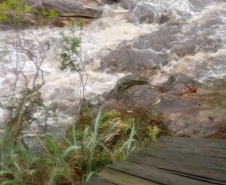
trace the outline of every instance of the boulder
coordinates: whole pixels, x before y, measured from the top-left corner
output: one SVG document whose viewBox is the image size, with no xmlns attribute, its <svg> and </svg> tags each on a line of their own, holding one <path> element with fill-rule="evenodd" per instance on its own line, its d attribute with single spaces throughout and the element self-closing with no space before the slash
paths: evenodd
<svg viewBox="0 0 226 185">
<path fill-rule="evenodd" d="M 114 89 L 104 96 L 105 100 L 105 108 L 108 109 L 113 109 L 124 112 L 131 111 L 144 111 L 150 110 L 150 109 L 162 93 L 155 90 L 155 87 L 150 84 L 149 83 L 146 79 L 139 76 L 133 75 L 128 75 L 119 80 Z"/>
<path fill-rule="evenodd" d="M 36 8 L 40 8 L 44 6 L 42 2 L 42 0 L 27 0 L 28 3 L 31 7 Z"/>
<path fill-rule="evenodd" d="M 131 15 L 129 21 L 138 24 L 146 23 L 149 24 L 154 23 L 158 23 L 162 24 L 167 22 L 169 19 L 169 17 L 168 16 L 164 14 L 164 12 L 157 9 L 156 6 L 153 6 L 151 5 L 147 2 L 143 0 L 139 1 L 141 2 L 134 0 L 121 0 L 120 3 L 121 7 L 123 7 L 123 8 L 131 11 Z"/>
<path fill-rule="evenodd" d="M 106 0 L 81 0 L 72 1 L 70 0 L 44 0 L 36 0 L 38 1 L 32 0 L 27 0 L 29 5 L 32 7 L 37 8 L 45 7 L 47 9 L 52 9 L 61 14 L 61 15 L 70 16 L 76 16 L 76 15 L 80 16 L 99 17 L 102 13 L 102 11 L 101 6 L 105 4 L 106 2 Z"/>
<path fill-rule="evenodd" d="M 161 115 L 161 118 L 165 125 L 171 130 L 171 134 L 177 136 L 200 137 L 207 137 L 226 129 L 226 82 L 224 85 L 222 80 L 219 82 L 217 81 L 210 84 L 202 84 L 183 74 L 178 74 L 170 77 L 168 81 L 160 86 L 154 86 L 148 83 L 148 81 L 137 76 L 132 75 L 122 78 L 111 92 L 105 96 L 105 108 L 125 112 L 134 112 L 134 116 L 137 111 L 145 113 L 152 111 L 153 113 Z M 195 87 L 197 90 L 193 92 L 187 91 L 188 87 Z M 212 85 L 216 83 L 216 86 Z"/>
<path fill-rule="evenodd" d="M 160 19 L 161 14 L 158 13 L 160 12 L 157 12 L 156 8 L 149 5 L 148 4 L 144 6 L 143 4 L 138 4 L 137 3 L 136 8 L 133 9 L 130 18 L 130 22 L 132 22 L 138 24 L 146 23 L 149 24 L 158 22 Z"/>
<path fill-rule="evenodd" d="M 128 10 L 132 10 L 136 4 L 137 1 L 135 0 L 120 0 L 120 4 L 122 8 L 123 6 L 123 8 Z"/>
<path fill-rule="evenodd" d="M 219 84 L 218 80 L 215 81 L 213 86 L 207 85 L 202 84 L 185 75 L 178 75 L 171 76 L 167 82 L 163 84 L 161 88 L 164 89 L 164 94 L 161 98 L 159 102 L 153 108 L 154 111 L 163 115 L 163 119 L 165 124 L 169 127 L 173 135 L 181 136 L 198 137 L 206 137 L 219 132 L 223 129 L 226 129 L 226 86 L 221 83 L 221 86 L 217 85 Z M 186 93 L 187 86 L 194 87 L 198 90 L 193 93 Z"/>
<path fill-rule="evenodd" d="M 130 89 L 134 86 L 139 86 L 148 85 L 148 84 L 150 85 L 148 81 L 145 79 L 141 77 L 134 75 L 129 75 L 127 76 L 126 76 L 120 79 L 117 83 L 114 89 L 108 94 L 107 98 L 114 97 L 112 98 L 122 97 L 128 89 Z"/>
</svg>

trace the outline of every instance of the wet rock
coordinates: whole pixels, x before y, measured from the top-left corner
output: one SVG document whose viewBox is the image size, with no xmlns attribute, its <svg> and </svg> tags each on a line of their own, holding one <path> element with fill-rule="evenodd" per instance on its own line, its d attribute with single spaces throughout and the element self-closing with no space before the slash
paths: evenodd
<svg viewBox="0 0 226 185">
<path fill-rule="evenodd" d="M 140 77 L 128 76 L 120 80 L 116 86 L 109 94 L 105 96 L 105 107 L 108 108 L 124 112 L 131 111 L 140 111 L 145 113 L 151 110 L 155 113 L 162 115 L 162 120 L 167 127 L 171 130 L 172 135 L 195 137 L 205 137 L 218 132 L 223 129 L 226 129 L 226 87 L 224 86 L 218 87 L 217 89 L 209 86 L 204 85 L 183 74 L 171 76 L 167 82 L 157 87 L 147 83 L 137 84 L 136 83 L 128 88 L 122 88 L 124 83 L 131 82 Z M 188 93 L 184 90 L 188 89 L 185 84 L 197 87 L 197 93 Z"/>
<path fill-rule="evenodd" d="M 153 68 L 161 68 L 165 66 L 167 71 L 170 75 L 174 73 L 184 73 L 187 75 L 192 76 L 196 79 L 201 80 L 207 76 L 216 76 L 224 71 L 225 71 L 224 58 L 220 52 L 224 50 L 225 41 L 223 37 L 215 39 L 214 33 L 217 32 L 210 28 L 206 23 L 211 20 L 205 20 L 205 24 L 189 25 L 186 21 L 180 20 L 174 21 L 170 19 L 169 21 L 161 25 L 158 30 L 146 35 L 141 36 L 132 43 L 123 43 L 115 50 L 108 55 L 101 59 L 101 65 L 100 69 L 109 72 L 130 72 L 138 74 L 150 72 L 150 78 L 153 73 Z M 219 25 L 224 26 L 222 22 L 215 21 L 215 27 L 218 27 Z M 171 67 L 176 63 L 178 64 L 174 67 Z M 185 68 L 190 70 L 184 71 Z"/>
<path fill-rule="evenodd" d="M 181 34 L 182 24 L 175 26 L 170 24 L 166 24 L 157 31 L 152 33 L 148 35 L 143 35 L 136 39 L 132 45 L 125 43 L 121 44 L 117 50 L 111 52 L 108 56 L 104 57 L 101 61 L 101 65 L 100 69 L 102 70 L 106 69 L 114 72 L 139 72 L 135 74 L 139 74 L 145 71 L 152 71 L 152 68 L 157 68 L 161 65 L 162 66 L 166 65 L 170 59 L 170 58 L 174 53 L 172 49 L 178 45 L 179 41 L 177 35 Z M 195 49 L 195 44 L 194 47 Z"/>
<path fill-rule="evenodd" d="M 183 74 L 173 74 L 175 75 L 171 75 L 166 82 L 162 84 L 159 88 L 160 89 L 164 92 L 175 90 L 175 92 L 183 88 L 179 87 L 179 89 L 177 88 L 178 84 L 180 86 L 184 86 L 182 87 L 187 88 L 187 86 L 201 87 L 203 85 L 197 81 L 196 82 L 193 78 Z"/>
<path fill-rule="evenodd" d="M 152 5 L 151 5 L 147 2 L 143 1 L 140 3 L 136 2 L 138 1 L 130 0 L 121 0 L 120 3 L 121 6 L 126 9 L 131 11 L 131 15 L 129 21 L 138 24 L 148 23 L 147 24 L 157 23 L 161 24 L 165 23 L 169 20 L 169 16 L 165 15 L 164 12 L 157 9 L 156 10 L 156 6 Z"/>
<path fill-rule="evenodd" d="M 136 0 L 120 0 L 120 4 L 124 9 L 131 10 L 133 9 L 137 2 Z"/>
<path fill-rule="evenodd" d="M 189 94 L 179 95 L 171 91 L 162 96 L 160 101 L 153 108 L 156 112 L 160 113 L 165 116 L 163 119 L 165 124 L 169 127 L 174 135 L 181 136 L 188 136 L 195 137 L 208 136 L 219 131 L 218 128 L 221 127 L 226 128 L 226 108 L 225 110 L 226 97 L 221 94 L 226 92 L 224 90 L 218 91 L 212 90 L 208 90 L 204 88 L 199 88 L 196 94 Z M 222 99 L 223 103 L 219 103 L 219 99 Z M 214 100 L 214 102 L 210 101 Z"/>
<path fill-rule="evenodd" d="M 149 5 L 143 6 L 142 4 L 138 4 L 134 10 L 132 11 L 130 19 L 131 22 L 140 24 L 145 23 L 150 24 L 156 22 L 160 19 L 160 15 L 156 10 L 155 8 Z"/>
<path fill-rule="evenodd" d="M 156 101 L 157 99 L 161 94 L 162 93 L 157 92 L 153 86 L 145 79 L 138 76 L 133 75 L 129 75 L 120 79 L 115 87 L 109 94 L 105 95 L 105 108 L 109 108 L 116 109 L 122 111 L 138 111 L 143 110 L 145 111 L 150 109 Z"/>
<path fill-rule="evenodd" d="M 44 6 L 42 2 L 42 0 L 27 0 L 28 3 L 31 7 L 39 9 L 37 8 L 40 8 Z"/>
<path fill-rule="evenodd" d="M 70 16 L 74 15 L 81 16 L 86 16 L 99 17 L 102 13 L 101 6 L 107 1 L 103 0 L 98 0 L 94 1 L 88 0 L 90 1 L 80 0 L 73 1 L 69 0 L 53 0 L 55 1 L 50 0 L 46 0 L 44 1 L 40 0 L 36 1 L 32 0 L 27 0 L 30 6 L 35 8 L 39 8 L 44 7 L 47 9 L 52 9 L 61 14 L 65 15 L 70 14 Z"/>
<path fill-rule="evenodd" d="M 216 79 L 212 77 L 212 79 L 209 79 L 205 81 L 205 85 L 211 88 L 212 89 L 213 89 L 217 90 L 222 88 L 226 89 L 226 79 Z"/>
<path fill-rule="evenodd" d="M 145 79 L 138 76 L 133 75 L 129 75 L 127 76 L 126 76 L 120 79 L 117 83 L 114 89 L 109 93 L 107 97 L 109 98 L 112 97 L 119 98 L 123 96 L 123 93 L 124 95 L 126 91 L 134 86 L 137 86 L 146 85 L 150 83 Z"/>
<path fill-rule="evenodd" d="M 113 51 L 108 55 L 101 59 L 101 65 L 99 69 L 101 71 L 105 71 L 109 73 L 122 72 L 131 72 L 134 74 L 139 75 L 143 77 L 147 77 L 152 75 L 154 71 L 154 70 L 159 68 L 159 64 L 166 64 L 167 60 L 166 55 L 162 54 L 158 54 L 155 52 L 150 50 L 148 51 L 142 50 L 144 51 L 137 50 L 137 48 L 132 48 L 129 46 L 123 46 L 124 44 L 116 50 Z"/>
<path fill-rule="evenodd" d="M 159 24 L 163 24 L 169 21 L 170 20 L 169 16 L 162 14 L 159 21 Z"/>
</svg>

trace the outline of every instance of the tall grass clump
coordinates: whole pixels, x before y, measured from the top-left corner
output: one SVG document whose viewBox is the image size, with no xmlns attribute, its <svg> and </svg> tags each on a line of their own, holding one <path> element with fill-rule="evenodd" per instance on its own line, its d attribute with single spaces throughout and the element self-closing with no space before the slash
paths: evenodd
<svg viewBox="0 0 226 185">
<path fill-rule="evenodd" d="M 13 137 L 10 133 L 6 132 L 1 135 L 0 140 L 0 159 L 1 157 L 0 166 L 0 179 L 1 185 L 8 184 L 16 184 L 20 185 L 27 184 L 26 181 L 32 181 L 32 176 L 37 175 L 35 174 L 39 171 L 37 163 L 41 160 L 37 157 L 31 154 L 31 152 L 21 143 L 14 138 Z"/>
<path fill-rule="evenodd" d="M 63 142 L 58 145 L 51 140 L 49 140 L 49 143 L 52 148 L 52 152 L 56 154 L 55 159 L 58 167 L 65 172 L 61 174 L 65 178 L 70 181 L 73 179 L 78 182 L 81 181 L 85 182 L 96 172 L 97 172 L 108 164 L 115 160 L 123 159 L 138 146 L 139 146 L 140 142 L 135 139 L 136 133 L 134 125 L 132 124 L 126 126 L 122 126 L 124 123 L 120 120 L 108 120 L 108 126 L 101 112 L 100 110 L 93 124 L 85 125 L 85 128 L 78 126 L 73 125 L 67 138 L 65 137 Z M 53 175 L 57 178 L 56 173 Z M 51 177 L 52 181 L 53 181 L 54 177 Z M 56 172 L 60 170 L 55 170 Z"/>
<path fill-rule="evenodd" d="M 73 125 L 66 136 L 62 140 L 57 142 L 54 138 L 50 136 L 41 142 L 46 144 L 43 147 L 43 151 L 40 155 L 31 153 L 21 141 L 13 137 L 8 133 L 3 134 L 0 139 L 0 155 L 1 159 L 0 166 L 0 185 L 9 184 L 30 185 L 47 184 L 45 185 L 68 184 L 75 185 L 89 180 L 92 175 L 100 170 L 108 164 L 116 160 L 123 160 L 130 153 L 139 147 L 141 143 L 138 138 L 136 130 L 133 122 L 123 121 L 117 113 L 109 112 L 104 113 L 100 110 L 93 122 L 82 126 L 79 124 Z M 37 140 L 40 140 L 37 134 L 34 134 Z"/>
</svg>

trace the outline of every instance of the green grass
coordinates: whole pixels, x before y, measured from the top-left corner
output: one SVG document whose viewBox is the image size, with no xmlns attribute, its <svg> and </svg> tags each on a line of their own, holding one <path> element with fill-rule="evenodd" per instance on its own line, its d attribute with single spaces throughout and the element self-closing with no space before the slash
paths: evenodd
<svg viewBox="0 0 226 185">
<path fill-rule="evenodd" d="M 133 120 L 128 120 L 120 114 L 115 112 L 103 112 L 100 109 L 94 121 L 84 125 L 78 123 L 72 126 L 67 135 L 59 142 L 57 142 L 51 137 L 46 138 L 46 141 L 42 141 L 43 146 L 43 153 L 38 156 L 33 154 L 20 142 L 14 138 L 8 133 L 3 134 L 0 139 L 0 185 L 9 184 L 41 185 L 70 184 L 75 185 L 89 180 L 91 176 L 102 169 L 108 164 L 116 160 L 123 160 L 132 152 L 141 146 L 142 142 L 136 131 L 135 125 Z M 36 136 L 37 140 L 40 140 L 37 134 Z"/>
</svg>

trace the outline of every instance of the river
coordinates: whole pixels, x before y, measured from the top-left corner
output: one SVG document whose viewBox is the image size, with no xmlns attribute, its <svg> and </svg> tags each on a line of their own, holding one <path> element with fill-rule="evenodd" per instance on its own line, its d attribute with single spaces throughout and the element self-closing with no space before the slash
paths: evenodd
<svg viewBox="0 0 226 185">
<path fill-rule="evenodd" d="M 226 3 L 222 0 L 142 0 L 138 1 L 128 0 L 124 0 L 121 4 L 105 5 L 103 8 L 103 16 L 82 29 L 82 33 L 78 30 L 74 33 L 78 38 L 81 33 L 82 42 L 80 50 L 81 59 L 85 66 L 88 77 L 85 89 L 85 98 L 90 100 L 91 103 L 96 104 L 96 97 L 100 97 L 103 93 L 111 90 L 119 79 L 128 74 L 134 73 L 134 69 L 142 76 L 149 79 L 150 83 L 155 85 L 160 84 L 166 81 L 170 75 L 178 73 L 185 74 L 201 82 L 204 82 L 215 79 L 226 79 Z M 5 122 L 7 121 L 9 112 L 7 107 L 12 98 L 19 97 L 19 93 L 24 86 L 24 77 L 21 72 L 20 75 L 16 75 L 18 71 L 22 71 L 28 81 L 28 86 L 32 87 L 32 80 L 35 74 L 36 68 L 33 62 L 19 50 L 16 41 L 19 36 L 23 41 L 23 47 L 31 51 L 37 56 L 38 60 L 44 55 L 46 56 L 40 68 L 43 70 L 44 74 L 45 83 L 40 90 L 43 101 L 45 106 L 50 108 L 48 119 L 44 121 L 43 112 L 37 110 L 32 116 L 36 119 L 32 125 L 33 129 L 39 130 L 40 126 L 47 126 L 49 131 L 67 127 L 72 124 L 78 111 L 81 97 L 80 77 L 77 72 L 72 72 L 68 70 L 61 71 L 58 56 L 62 48 L 62 40 L 61 31 L 70 36 L 69 27 L 59 28 L 49 26 L 37 29 L 32 28 L 18 32 L 10 30 L 0 31 L 0 100 L 1 104 L 0 113 L 1 118 L 0 127 L 4 128 Z M 40 43 L 44 48 L 43 52 L 39 51 Z M 27 131 L 27 135 L 34 135 Z"/>
</svg>

